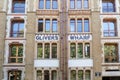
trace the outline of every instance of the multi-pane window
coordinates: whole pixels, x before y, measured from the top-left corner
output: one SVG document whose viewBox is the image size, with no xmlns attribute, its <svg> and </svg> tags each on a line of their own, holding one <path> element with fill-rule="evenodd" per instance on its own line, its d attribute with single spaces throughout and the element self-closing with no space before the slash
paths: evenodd
<svg viewBox="0 0 120 80">
<path fill-rule="evenodd" d="M 114 20 L 104 20 L 103 23 L 103 31 L 104 37 L 112 37 L 117 36 L 117 30 L 116 21 Z"/>
<path fill-rule="evenodd" d="M 8 73 L 8 80 L 21 80 L 22 76 L 22 71 L 18 70 L 9 70 Z"/>
<path fill-rule="evenodd" d="M 12 12 L 15 13 L 24 13 L 25 11 L 25 0 L 13 0 L 12 8 Z"/>
<path fill-rule="evenodd" d="M 9 47 L 10 52 L 9 50 L 10 53 L 9 54 L 9 63 L 22 63 L 23 61 L 23 45 L 21 44 L 11 44 Z"/>
<path fill-rule="evenodd" d="M 53 20 L 48 19 L 42 20 L 44 19 L 39 19 L 38 22 L 38 32 L 57 32 L 58 30 L 58 23 L 57 19 L 51 19 Z"/>
<path fill-rule="evenodd" d="M 58 9 L 58 0 L 39 0 L 39 9 Z"/>
<path fill-rule="evenodd" d="M 89 19 L 80 19 L 74 20 L 76 19 L 71 19 L 70 22 L 70 32 L 90 32 L 90 30 Z M 77 23 L 76 24 L 76 22 L 77 22 Z"/>
<path fill-rule="evenodd" d="M 89 7 L 89 1 L 87 0 L 70 0 L 70 9 L 88 9 Z"/>
<path fill-rule="evenodd" d="M 104 44 L 104 61 L 107 63 L 114 63 L 118 62 L 119 59 L 118 58 L 119 54 L 118 56 L 118 45 L 116 44 Z"/>
<path fill-rule="evenodd" d="M 90 58 L 90 44 L 88 43 L 70 43 L 70 58 Z"/>
<path fill-rule="evenodd" d="M 38 70 L 37 73 L 37 80 L 53 80 L 57 80 L 57 71 L 55 70 L 50 70 L 52 71 L 47 70 L 44 70 L 42 74 L 42 70 Z M 50 73 L 51 73 L 51 74 L 50 75 Z M 52 79 L 50 79 L 50 78 L 51 78 Z"/>
<path fill-rule="evenodd" d="M 89 70 L 70 70 L 70 80 L 91 80 L 91 71 Z M 84 79 L 84 77 L 85 77 L 85 78 Z"/>
<path fill-rule="evenodd" d="M 115 0 L 102 0 L 102 11 L 105 12 L 115 12 Z"/>
<path fill-rule="evenodd" d="M 57 58 L 57 43 L 45 43 L 46 44 L 38 43 L 38 45 L 37 45 L 37 58 Z M 45 52 L 43 53 L 43 52 Z M 43 51 L 44 50 L 44 51 Z"/>
<path fill-rule="evenodd" d="M 23 37 L 24 35 L 24 20 L 12 20 L 11 22 L 11 26 L 10 37 Z"/>
</svg>

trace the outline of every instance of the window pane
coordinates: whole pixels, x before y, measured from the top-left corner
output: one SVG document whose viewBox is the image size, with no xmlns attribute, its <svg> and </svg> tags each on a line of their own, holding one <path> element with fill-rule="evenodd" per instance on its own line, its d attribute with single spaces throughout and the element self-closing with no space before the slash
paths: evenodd
<svg viewBox="0 0 120 80">
<path fill-rule="evenodd" d="M 105 44 L 104 49 L 105 58 L 105 62 L 110 63 L 118 62 L 118 48 L 117 44 Z"/>
<path fill-rule="evenodd" d="M 42 58 L 43 54 L 43 48 L 42 43 L 39 43 L 37 47 L 37 51 L 38 49 L 37 54 L 37 58 Z"/>
<path fill-rule="evenodd" d="M 52 23 L 52 30 L 53 32 L 57 32 L 57 20 L 53 20 Z"/>
<path fill-rule="evenodd" d="M 77 9 L 81 9 L 82 7 L 82 0 L 77 0 Z"/>
<path fill-rule="evenodd" d="M 25 11 L 25 1 L 13 1 L 13 11 L 11 12 L 16 13 L 24 13 Z"/>
<path fill-rule="evenodd" d="M 39 20 L 38 21 L 38 32 L 43 32 L 43 20 L 41 19 Z"/>
<path fill-rule="evenodd" d="M 75 70 L 71 70 L 71 71 L 70 75 L 71 73 L 70 77 L 72 78 L 69 79 L 74 80 L 76 80 L 76 71 Z"/>
<path fill-rule="evenodd" d="M 90 58 L 90 44 L 89 43 L 85 43 L 85 56 L 86 58 Z"/>
<path fill-rule="evenodd" d="M 82 32 L 82 20 L 77 20 L 77 32 Z"/>
<path fill-rule="evenodd" d="M 89 32 L 89 21 L 90 20 L 86 19 L 84 21 L 84 32 Z"/>
<path fill-rule="evenodd" d="M 78 43 L 78 58 L 83 58 L 83 44 L 82 43 Z"/>
<path fill-rule="evenodd" d="M 76 58 L 76 44 L 75 43 L 71 43 L 70 46 L 70 57 L 72 58 Z"/>
<path fill-rule="evenodd" d="M 17 61 L 17 63 L 22 63 L 23 62 L 23 58 L 18 58 Z"/>
<path fill-rule="evenodd" d="M 89 70 L 86 70 L 85 73 L 85 80 L 91 80 L 91 76 L 89 75 L 91 75 Z"/>
<path fill-rule="evenodd" d="M 50 32 L 50 20 L 46 20 L 45 23 L 45 30 L 46 32 Z"/>
<path fill-rule="evenodd" d="M 88 7 L 88 0 L 84 0 L 84 8 L 87 9 Z"/>
<path fill-rule="evenodd" d="M 54 43 L 52 45 L 52 58 L 57 58 L 57 45 L 58 44 Z"/>
<path fill-rule="evenodd" d="M 45 45 L 45 52 L 44 56 L 45 58 L 49 58 L 50 52 L 50 45 L 51 44 L 47 43 Z"/>
<path fill-rule="evenodd" d="M 46 70 L 44 72 L 44 80 L 50 80 L 49 77 L 49 72 L 50 71 Z"/>
<path fill-rule="evenodd" d="M 50 9 L 50 0 L 46 0 L 46 9 Z"/>
<path fill-rule="evenodd" d="M 83 72 L 84 71 L 80 70 L 78 72 L 78 80 L 83 80 Z"/>
<path fill-rule="evenodd" d="M 70 0 L 70 8 L 73 9 L 75 8 L 75 0 Z"/>
<path fill-rule="evenodd" d="M 17 63 L 16 58 L 10 58 L 10 62 L 12 63 L 16 63 L 16 61 Z"/>
<path fill-rule="evenodd" d="M 57 80 L 57 71 L 52 71 L 52 80 Z"/>
<path fill-rule="evenodd" d="M 17 51 L 17 47 L 15 46 L 11 46 L 11 55 L 9 56 L 16 56 Z"/>
<path fill-rule="evenodd" d="M 43 71 L 39 70 L 37 72 L 37 80 L 42 80 L 42 72 Z"/>
<path fill-rule="evenodd" d="M 23 56 L 23 46 L 19 46 L 18 49 L 18 56 L 21 56 L 19 57 Z"/>
<path fill-rule="evenodd" d="M 44 0 L 39 0 L 39 9 L 43 9 L 44 7 Z"/>
<path fill-rule="evenodd" d="M 52 3 L 52 7 L 53 9 L 57 9 L 58 7 L 58 1 L 57 0 L 53 0 Z"/>
<path fill-rule="evenodd" d="M 8 72 L 8 80 L 21 80 L 22 72 L 23 71 L 15 70 L 11 70 L 9 71 Z"/>
<path fill-rule="evenodd" d="M 70 30 L 71 32 L 75 32 L 75 20 L 70 20 Z"/>
</svg>

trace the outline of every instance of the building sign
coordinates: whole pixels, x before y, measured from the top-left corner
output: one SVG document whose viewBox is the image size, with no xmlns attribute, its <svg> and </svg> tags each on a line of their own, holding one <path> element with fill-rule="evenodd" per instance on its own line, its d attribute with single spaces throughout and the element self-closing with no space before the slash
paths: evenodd
<svg viewBox="0 0 120 80">
<path fill-rule="evenodd" d="M 91 34 L 70 34 L 72 35 L 68 35 L 68 40 L 92 40 L 92 38 Z"/>
<path fill-rule="evenodd" d="M 59 36 L 57 35 L 46 35 L 42 34 L 38 34 L 36 35 L 35 36 L 35 40 L 38 41 L 48 41 L 55 40 L 59 40 Z"/>
</svg>

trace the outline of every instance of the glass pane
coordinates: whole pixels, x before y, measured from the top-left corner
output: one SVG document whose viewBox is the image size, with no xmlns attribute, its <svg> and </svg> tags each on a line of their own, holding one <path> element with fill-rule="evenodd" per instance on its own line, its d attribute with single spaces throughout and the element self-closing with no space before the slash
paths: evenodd
<svg viewBox="0 0 120 80">
<path fill-rule="evenodd" d="M 57 45 L 58 44 L 54 43 L 52 45 L 52 58 L 57 58 Z"/>
<path fill-rule="evenodd" d="M 78 80 L 83 80 L 83 72 L 84 71 L 80 70 L 78 72 Z"/>
<path fill-rule="evenodd" d="M 82 7 L 82 0 L 77 0 L 77 9 L 81 9 Z"/>
<path fill-rule="evenodd" d="M 57 32 L 57 20 L 53 20 L 52 23 L 52 30 L 53 32 Z"/>
<path fill-rule="evenodd" d="M 114 45 L 110 44 L 112 45 L 105 45 L 104 48 L 104 52 L 105 56 L 104 54 L 105 58 L 105 62 L 109 62 L 107 63 L 112 62 L 118 62 L 118 54 L 117 47 L 118 49 L 117 44 L 112 44 Z"/>
<path fill-rule="evenodd" d="M 76 80 L 76 71 L 75 70 L 71 70 L 71 71 L 70 75 L 71 73 L 70 77 L 72 78 L 69 79 L 74 80 Z"/>
<path fill-rule="evenodd" d="M 42 20 L 38 20 L 38 32 L 43 32 L 43 20 L 41 19 Z"/>
<path fill-rule="evenodd" d="M 43 71 L 39 70 L 37 72 L 37 80 L 42 80 L 42 72 Z"/>
<path fill-rule="evenodd" d="M 19 46 L 18 49 L 18 56 L 21 56 L 19 57 L 23 56 L 23 46 Z"/>
<path fill-rule="evenodd" d="M 24 13 L 25 11 L 25 1 L 14 1 L 13 4 L 13 12 L 16 13 Z"/>
<path fill-rule="evenodd" d="M 57 80 L 57 71 L 52 71 L 52 80 Z"/>
<path fill-rule="evenodd" d="M 18 63 L 22 63 L 23 62 L 23 58 L 18 58 Z"/>
<path fill-rule="evenodd" d="M 70 30 L 71 32 L 75 32 L 75 20 L 70 20 Z"/>
<path fill-rule="evenodd" d="M 89 43 L 85 43 L 85 56 L 86 58 L 90 58 L 90 44 Z"/>
<path fill-rule="evenodd" d="M 71 43 L 70 46 L 70 57 L 72 58 L 76 58 L 76 44 L 75 43 Z"/>
<path fill-rule="evenodd" d="M 87 20 L 84 20 L 84 32 L 89 32 L 89 20 L 85 19 Z"/>
<path fill-rule="evenodd" d="M 73 9 L 75 8 L 75 0 L 70 0 L 70 8 Z"/>
<path fill-rule="evenodd" d="M 46 9 L 50 9 L 50 0 L 46 0 Z"/>
<path fill-rule="evenodd" d="M 50 52 L 50 45 L 51 44 L 47 43 L 45 45 L 45 52 L 44 56 L 45 58 L 49 58 Z"/>
<path fill-rule="evenodd" d="M 37 54 L 37 58 L 42 58 L 43 54 L 43 48 L 42 43 L 39 43 L 37 47 L 37 51 L 38 49 Z"/>
<path fill-rule="evenodd" d="M 16 58 L 10 58 L 10 62 L 12 63 L 16 63 Z"/>
<path fill-rule="evenodd" d="M 45 30 L 46 32 L 50 32 L 50 20 L 46 20 L 45 23 Z"/>
<path fill-rule="evenodd" d="M 82 20 L 77 20 L 77 32 L 82 32 Z"/>
<path fill-rule="evenodd" d="M 18 23 L 13 23 L 12 29 L 12 33 L 17 33 L 18 29 L 19 25 L 18 27 Z"/>
<path fill-rule="evenodd" d="M 58 7 L 58 1 L 57 0 L 53 0 L 52 3 L 52 7 L 53 9 L 57 9 Z"/>
<path fill-rule="evenodd" d="M 88 7 L 88 0 L 84 0 L 84 8 L 87 9 Z"/>
<path fill-rule="evenodd" d="M 85 73 L 85 80 L 91 80 L 91 76 L 89 75 L 91 75 L 89 70 L 86 70 Z"/>
<path fill-rule="evenodd" d="M 44 80 L 50 80 L 49 77 L 49 72 L 50 71 L 46 70 L 44 72 Z"/>
<path fill-rule="evenodd" d="M 82 43 L 78 43 L 78 58 L 83 58 L 83 44 Z"/>
<path fill-rule="evenodd" d="M 11 55 L 9 56 L 16 56 L 17 51 L 17 47 L 15 46 L 11 46 Z"/>
<path fill-rule="evenodd" d="M 39 9 L 43 9 L 44 7 L 44 0 L 39 0 Z"/>
</svg>

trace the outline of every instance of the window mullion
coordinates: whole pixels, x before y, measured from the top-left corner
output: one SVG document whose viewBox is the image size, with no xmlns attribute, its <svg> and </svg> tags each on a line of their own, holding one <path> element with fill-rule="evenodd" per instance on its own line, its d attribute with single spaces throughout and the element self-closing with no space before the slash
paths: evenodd
<svg viewBox="0 0 120 80">
<path fill-rule="evenodd" d="M 16 64 L 18 61 L 18 54 L 19 46 L 16 46 Z"/>
</svg>

